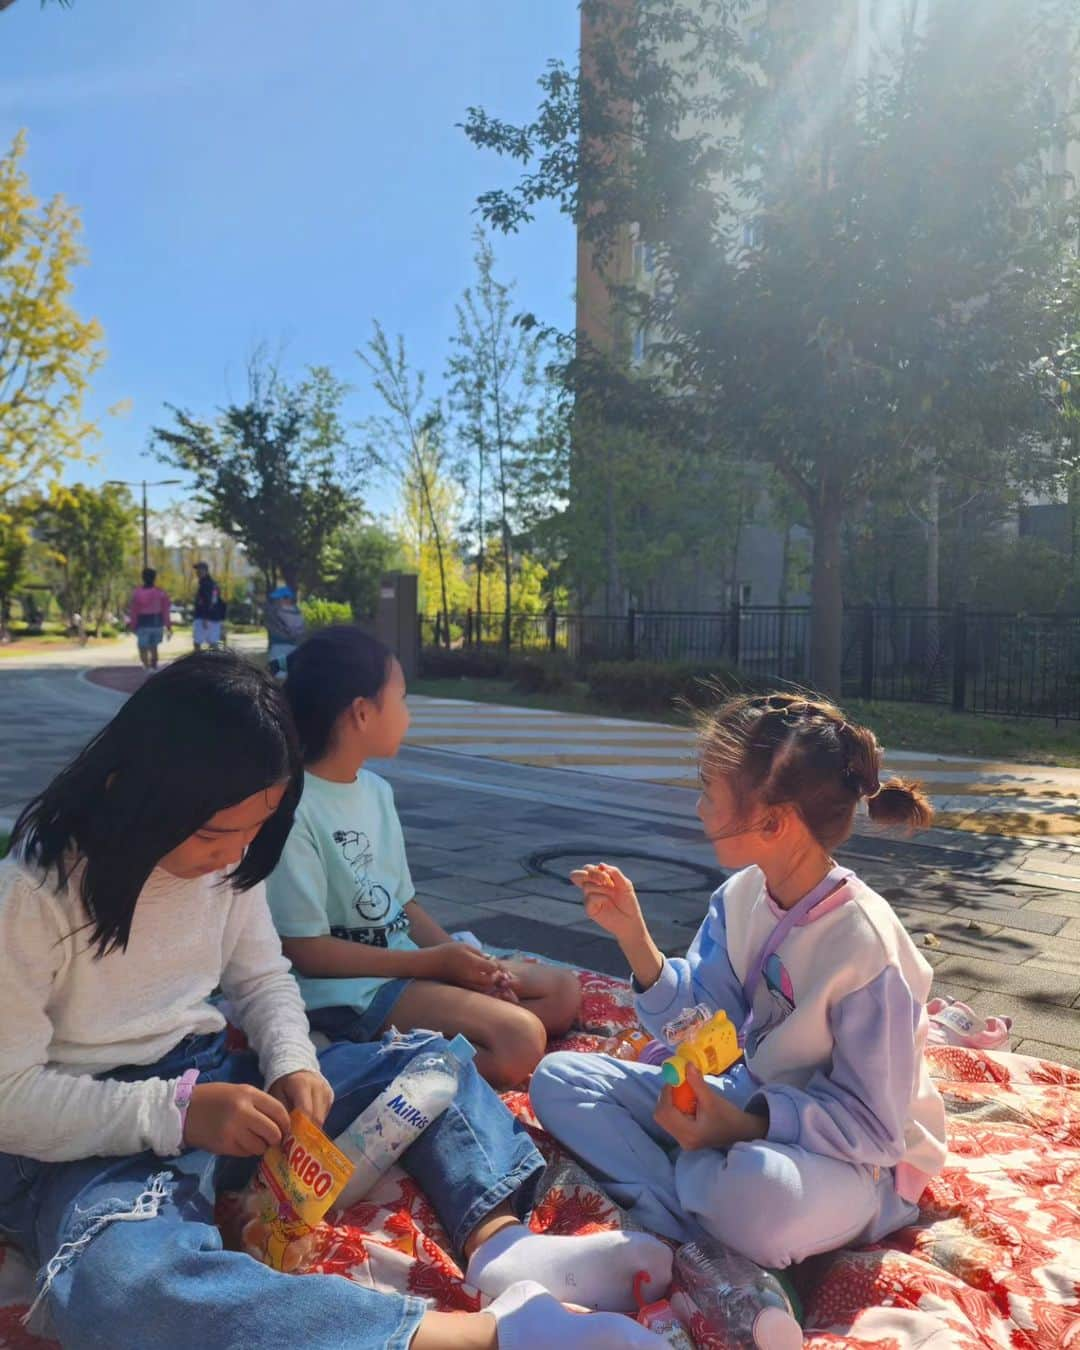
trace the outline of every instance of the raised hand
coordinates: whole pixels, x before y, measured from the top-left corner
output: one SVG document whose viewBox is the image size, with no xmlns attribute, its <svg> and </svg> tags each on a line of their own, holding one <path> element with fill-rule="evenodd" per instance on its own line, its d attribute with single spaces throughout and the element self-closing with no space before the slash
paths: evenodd
<svg viewBox="0 0 1080 1350">
<path fill-rule="evenodd" d="M 570 874 L 570 880 L 583 891 L 585 911 L 588 917 L 621 941 L 638 938 L 644 929 L 644 920 L 633 884 L 618 868 L 605 863 L 591 864 Z"/>
</svg>

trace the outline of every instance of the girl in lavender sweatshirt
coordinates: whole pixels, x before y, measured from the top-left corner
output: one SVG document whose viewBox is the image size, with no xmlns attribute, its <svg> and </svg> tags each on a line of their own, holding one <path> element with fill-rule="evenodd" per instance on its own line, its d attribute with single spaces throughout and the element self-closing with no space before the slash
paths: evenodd
<svg viewBox="0 0 1080 1350">
<path fill-rule="evenodd" d="M 717 892 L 685 959 L 665 959 L 651 939 L 631 882 L 615 868 L 600 864 L 574 874 L 590 917 L 616 937 L 632 969 L 639 1019 L 656 1037 L 673 1017 L 697 1003 L 726 1012 L 739 1031 L 744 1058 L 724 1075 L 707 1079 L 689 1068 L 697 1109 L 689 1116 L 676 1109 L 658 1067 L 592 1055 L 556 1054 L 543 1060 L 532 1081 L 532 1102 L 543 1125 L 576 1153 L 642 1225 L 678 1241 L 710 1234 L 763 1265 L 779 1268 L 851 1242 L 872 1242 L 914 1220 L 923 1186 L 942 1166 L 946 1150 L 944 1107 L 923 1062 L 931 972 L 886 901 L 830 855 L 850 834 L 857 805 L 866 799 L 872 821 L 925 826 L 932 810 L 917 787 L 896 780 L 880 783 L 881 750 L 871 730 L 850 724 L 833 705 L 794 695 L 736 698 L 714 713 L 702 729 L 700 818 L 720 864 L 734 873 Z"/>
</svg>

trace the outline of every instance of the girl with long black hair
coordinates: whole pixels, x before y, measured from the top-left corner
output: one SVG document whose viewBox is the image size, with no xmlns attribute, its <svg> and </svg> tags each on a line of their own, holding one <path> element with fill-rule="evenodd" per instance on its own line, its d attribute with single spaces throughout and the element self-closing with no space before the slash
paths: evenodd
<svg viewBox="0 0 1080 1350">
<path fill-rule="evenodd" d="M 181 659 L 140 689 L 75 760 L 25 810 L 14 827 L 12 859 L 0 865 L 0 1151 L 0 1231 L 41 1264 L 40 1291 L 64 1347 L 177 1350 L 189 1347 L 447 1347 L 645 1345 L 628 1318 L 574 1317 L 550 1294 L 596 1307 L 627 1308 L 634 1269 L 647 1268 L 661 1287 L 671 1272 L 667 1247 L 639 1233 L 553 1239 L 521 1225 L 543 1165 L 534 1145 L 475 1071 L 466 1068 L 456 1103 L 406 1152 L 404 1163 L 425 1189 L 467 1264 L 468 1279 L 495 1300 L 484 1314 L 437 1314 L 416 1297 L 377 1292 L 338 1278 L 296 1278 L 273 1272 L 242 1253 L 225 1252 L 211 1215 L 214 1185 L 243 1185 L 259 1155 L 280 1140 L 296 1107 L 337 1136 L 417 1052 L 442 1042 L 427 1031 L 374 1044 L 342 1043 L 316 1056 L 299 994 L 271 922 L 262 884 L 281 854 L 302 788 L 302 758 L 284 696 L 272 679 L 232 653 L 208 652 Z M 220 985 L 251 1048 L 228 1050 L 224 1018 L 210 998 Z"/>
</svg>

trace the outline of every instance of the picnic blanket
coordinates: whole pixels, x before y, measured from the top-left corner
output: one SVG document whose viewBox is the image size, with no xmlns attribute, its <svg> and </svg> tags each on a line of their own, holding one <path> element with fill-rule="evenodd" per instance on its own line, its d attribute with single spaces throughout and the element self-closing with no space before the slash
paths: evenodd
<svg viewBox="0 0 1080 1350">
<path fill-rule="evenodd" d="M 1017 1055 L 933 1048 L 929 1062 L 948 1109 L 950 1154 L 946 1168 L 924 1195 L 920 1222 L 871 1247 L 844 1250 L 813 1260 L 792 1273 L 805 1306 L 806 1346 L 816 1350 L 1080 1350 L 1080 1070 Z M 479 1309 L 479 1297 L 467 1285 L 430 1202 L 403 1171 L 394 1167 L 371 1195 L 322 1229 L 316 1270 L 344 1275 L 371 1287 L 412 1292 L 446 1311 Z M 504 1094 L 507 1105 L 530 1129 L 550 1164 L 531 1222 L 535 1229 L 556 1233 L 580 1233 L 621 1226 L 623 1215 L 535 1122 L 525 1090 Z M 596 1050 L 606 1036 L 635 1024 L 631 996 L 625 982 L 581 971 L 583 998 L 581 1027 L 560 1043 L 561 1048 Z M 19 1321 L 31 1296 L 30 1271 L 16 1251 L 0 1246 L 0 1350 L 46 1350 L 50 1343 L 30 1335 Z M 237 1208 L 231 1196 L 221 1199 L 218 1217 L 227 1235 Z M 722 1350 L 701 1338 L 698 1350 Z"/>
</svg>

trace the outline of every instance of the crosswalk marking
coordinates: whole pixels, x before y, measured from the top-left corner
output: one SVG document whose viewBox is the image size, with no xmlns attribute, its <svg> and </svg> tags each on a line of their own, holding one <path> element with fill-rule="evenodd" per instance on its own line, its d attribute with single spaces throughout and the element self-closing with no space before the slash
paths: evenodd
<svg viewBox="0 0 1080 1350">
<path fill-rule="evenodd" d="M 409 745 L 507 762 L 690 789 L 698 787 L 696 768 L 697 737 L 691 728 L 605 717 L 413 696 Z M 885 775 L 915 778 L 924 784 L 937 809 L 936 825 L 940 828 L 1024 836 L 1080 836 L 1080 770 L 934 755 L 915 751 L 886 751 Z"/>
</svg>

